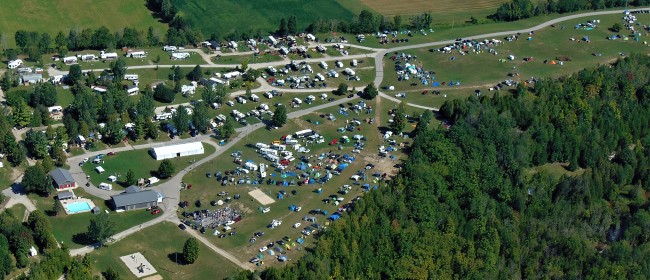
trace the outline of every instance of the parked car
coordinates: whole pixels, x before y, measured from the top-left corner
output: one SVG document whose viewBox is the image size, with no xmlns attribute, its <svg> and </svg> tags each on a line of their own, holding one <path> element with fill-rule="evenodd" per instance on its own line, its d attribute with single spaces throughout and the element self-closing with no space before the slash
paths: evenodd
<svg viewBox="0 0 650 280">
<path fill-rule="evenodd" d="M 178 225 L 178 226 L 181 230 L 185 230 L 186 229 L 186 225 L 181 223 L 181 224 Z"/>
</svg>

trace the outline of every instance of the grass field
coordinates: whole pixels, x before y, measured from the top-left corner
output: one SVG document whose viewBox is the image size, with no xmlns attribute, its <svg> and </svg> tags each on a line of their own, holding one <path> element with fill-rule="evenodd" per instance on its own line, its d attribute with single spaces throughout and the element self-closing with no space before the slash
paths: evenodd
<svg viewBox="0 0 650 280">
<path fill-rule="evenodd" d="M 370 115 L 351 113 L 347 118 L 338 112 L 338 107 L 331 107 L 299 118 L 290 120 L 288 124 L 280 129 L 271 131 L 263 130 L 256 131 L 247 138 L 232 147 L 221 156 L 189 173 L 183 180 L 193 184 L 193 189 L 181 193 L 182 200 L 190 201 L 189 211 L 197 210 L 193 202 L 201 200 L 204 208 L 217 209 L 208 205 L 208 201 L 220 199 L 216 194 L 221 191 L 228 191 L 230 196 L 241 193 L 241 199 L 233 201 L 232 205 L 240 208 L 244 213 L 244 219 L 233 226 L 238 234 L 222 239 L 212 235 L 213 230 L 209 230 L 205 235 L 215 244 L 240 256 L 243 261 L 258 254 L 258 248 L 287 236 L 294 240 L 302 235 L 300 231 L 309 224 L 301 220 L 312 209 L 321 208 L 333 213 L 338 208 L 330 204 L 325 204 L 320 201 L 337 192 L 339 186 L 353 183 L 348 178 L 362 168 L 369 159 L 377 166 L 370 173 L 377 171 L 389 172 L 402 155 L 398 151 L 396 161 L 376 158 L 376 149 L 381 143 L 376 124 L 361 124 L 362 131 L 340 133 L 337 129 L 353 118 L 362 119 L 375 116 L 374 112 Z M 339 138 L 343 135 L 350 137 L 355 134 L 361 134 L 367 136 L 366 149 L 360 154 L 355 154 L 357 160 L 344 170 L 341 175 L 335 176 L 322 186 L 318 184 L 310 185 L 281 187 L 264 184 L 260 185 L 240 185 L 222 186 L 213 178 L 207 178 L 206 173 L 235 169 L 236 165 L 232 161 L 231 152 L 242 151 L 244 160 L 252 160 L 257 163 L 269 163 L 258 155 L 254 149 L 246 146 L 259 142 L 266 143 L 304 128 L 311 128 L 322 134 L 326 141 L 320 144 L 309 144 L 310 153 L 305 155 L 316 155 L 330 151 L 337 153 L 351 153 L 353 143 L 342 144 L 342 150 L 327 144 L 333 139 Z M 270 213 L 263 213 L 258 210 L 260 204 L 246 193 L 256 188 L 277 200 L 270 207 Z M 306 243 L 290 251 L 287 256 L 294 259 L 303 254 L 298 248 L 310 247 L 314 241 L 313 237 L 305 237 Z M 354 186 L 345 197 L 344 204 L 362 193 L 359 186 Z M 265 231 L 266 235 L 250 245 L 249 239 L 255 231 Z M 290 191 L 296 190 L 296 195 L 290 195 L 282 199 L 276 199 L 276 193 L 280 190 Z M 370 104 L 379 111 L 378 115 L 385 113 L 381 106 L 393 107 L 394 103 L 380 104 L 374 101 Z M 265 228 L 274 219 L 281 219 L 284 224 L 274 229 Z M 301 212 L 291 212 L 287 209 L 292 203 L 302 207 Z M 316 215 L 319 224 L 328 225 L 327 216 Z M 334 121 L 327 120 L 321 116 L 331 113 L 338 119 Z M 320 195 L 312 191 L 321 186 L 323 191 Z M 302 226 L 295 228 L 291 227 L 297 222 L 301 222 Z M 368 184 L 375 185 L 369 175 Z M 252 173 L 248 175 L 252 180 L 257 177 Z M 278 173 L 271 169 L 267 174 Z M 284 180 L 275 175 L 276 180 Z M 388 119 L 382 115 L 383 121 Z M 285 179 L 290 182 L 291 177 Z M 275 264 L 274 260 L 268 264 Z M 270 174 L 268 178 L 274 178 Z"/>
<path fill-rule="evenodd" d="M 431 52 L 430 48 L 405 51 L 404 53 L 415 55 L 419 58 L 410 63 L 423 66 L 424 70 L 435 71 L 435 81 L 440 82 L 459 81 L 462 85 L 453 87 L 447 86 L 434 87 L 422 85 L 418 78 L 399 82 L 394 67 L 395 63 L 388 59 L 386 64 L 383 85 L 393 85 L 396 89 L 394 93 L 402 91 L 407 92 L 407 101 L 425 105 L 440 106 L 445 99 L 460 97 L 466 97 L 478 88 L 487 94 L 487 88 L 507 79 L 523 81 L 532 77 L 555 77 L 576 72 L 584 68 L 610 62 L 621 57 L 620 53 L 642 52 L 649 53 L 650 48 L 642 43 L 648 36 L 642 36 L 638 43 L 633 40 L 606 40 L 607 36 L 616 34 L 606 29 L 621 20 L 619 15 L 597 16 L 602 21 L 595 30 L 574 29 L 573 26 L 588 19 L 582 19 L 567 21 L 555 27 L 548 27 L 535 33 L 532 40 L 526 40 L 525 33 L 518 41 L 506 42 L 500 38 L 495 38 L 504 41 L 502 45 L 494 47 L 498 54 L 491 54 L 486 51 L 479 54 L 471 53 L 462 56 L 457 50 L 451 53 Z M 571 57 L 572 61 L 559 64 L 544 63 L 545 60 L 552 61 L 559 56 Z M 433 90 L 442 91 L 441 95 L 421 95 L 423 90 Z M 581 42 L 582 36 L 589 36 L 591 43 Z M 533 57 L 533 61 L 525 62 L 523 57 Z M 514 60 L 507 60 L 508 55 L 516 56 Z M 594 53 L 603 54 L 595 57 Z M 628 32 L 621 32 L 624 36 Z M 575 37 L 575 41 L 568 40 Z M 505 59 L 504 63 L 498 60 Z M 417 86 L 410 85 L 415 82 Z"/>
<path fill-rule="evenodd" d="M 139 150 L 120 152 L 112 156 L 105 156 L 103 164 L 93 164 L 90 159 L 82 168 L 86 174 L 90 176 L 90 181 L 96 186 L 103 182 L 108 183 L 108 176 L 118 174 L 118 181 L 112 185 L 115 187 L 121 186 L 128 187 L 123 181 L 129 169 L 133 171 L 135 178 L 148 178 L 154 176 L 157 169 L 161 161 L 154 160 L 149 153 L 149 148 Z M 191 156 L 171 160 L 177 172 L 190 165 L 192 160 L 199 160 L 215 151 L 215 147 L 203 143 L 205 153 L 201 155 Z M 94 170 L 98 166 L 102 166 L 107 172 L 100 174 Z"/>
<path fill-rule="evenodd" d="M 121 30 L 125 27 L 135 27 L 140 30 L 144 31 L 151 26 L 161 35 L 165 32 L 166 26 L 153 18 L 150 12 L 145 6 L 145 1 L 131 0 L 59 0 L 55 1 L 47 0 L 4 0 L 0 6 L 0 30 L 10 38 L 11 45 L 13 45 L 13 35 L 16 30 L 23 30 L 43 32 L 47 32 L 53 35 L 62 30 L 65 34 L 71 29 L 95 28 L 105 26 L 112 31 Z"/>
<path fill-rule="evenodd" d="M 129 236 L 119 242 L 92 252 L 89 256 L 98 272 L 106 271 L 110 265 L 120 273 L 120 279 L 136 279 L 119 257 L 137 252 L 142 253 L 163 279 L 223 279 L 236 272 L 238 268 L 229 261 L 214 252 L 199 242 L 199 258 L 194 264 L 186 265 L 176 263 L 177 253 L 179 261 L 184 242 L 189 236 L 172 224 L 167 222 L 163 222 Z"/>
<path fill-rule="evenodd" d="M 173 4 L 178 7 L 180 12 L 189 23 L 207 35 L 215 32 L 224 36 L 234 31 L 243 32 L 254 31 L 260 28 L 265 31 L 277 30 L 281 18 L 287 18 L 292 15 L 297 15 L 298 29 L 302 30 L 315 20 L 321 18 L 351 19 L 355 14 L 345 7 L 358 7 L 353 1 L 345 0 L 349 2 L 345 6 L 335 0 L 310 1 L 288 0 L 254 1 L 255 2 L 245 1 L 213 0 L 195 1 L 173 0 Z"/>
<path fill-rule="evenodd" d="M 437 14 L 444 15 L 448 13 L 462 12 L 468 14 L 472 14 L 472 12 L 481 13 L 484 11 L 494 12 L 499 5 L 508 1 L 502 0 L 460 0 L 436 0 L 434 1 L 420 0 L 396 1 L 386 0 L 359 0 L 377 12 L 387 16 L 400 15 L 419 14 L 423 12 L 430 12 L 436 15 L 431 18 L 436 19 Z M 465 20 L 470 19 L 468 16 Z"/>
</svg>

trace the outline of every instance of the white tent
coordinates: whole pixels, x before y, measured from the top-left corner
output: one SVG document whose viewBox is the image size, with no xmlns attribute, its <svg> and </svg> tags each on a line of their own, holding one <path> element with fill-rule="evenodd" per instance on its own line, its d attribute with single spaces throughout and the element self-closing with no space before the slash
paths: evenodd
<svg viewBox="0 0 650 280">
<path fill-rule="evenodd" d="M 174 145 L 152 148 L 150 151 L 151 155 L 157 160 L 161 160 L 171 158 L 193 155 L 202 154 L 204 153 L 203 143 L 199 142 L 192 142 L 189 143 Z"/>
<path fill-rule="evenodd" d="M 102 173 L 106 171 L 102 168 L 104 167 L 98 166 L 94 169 L 100 174 L 102 174 Z"/>
</svg>

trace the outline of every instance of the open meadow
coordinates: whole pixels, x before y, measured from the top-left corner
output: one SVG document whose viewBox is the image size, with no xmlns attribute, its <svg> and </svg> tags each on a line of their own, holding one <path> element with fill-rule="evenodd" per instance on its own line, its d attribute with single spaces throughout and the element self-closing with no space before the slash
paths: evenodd
<svg viewBox="0 0 650 280">
<path fill-rule="evenodd" d="M 0 6 L 0 30 L 10 38 L 12 43 L 14 31 L 21 30 L 47 32 L 53 35 L 60 31 L 66 34 L 71 29 L 80 30 L 86 28 L 95 28 L 104 26 L 113 31 L 121 30 L 125 27 L 134 27 L 145 32 L 150 25 L 162 35 L 167 30 L 166 25 L 157 21 L 145 5 L 145 1 L 123 0 L 59 0 L 55 1 L 47 0 L 3 0 Z"/>
</svg>

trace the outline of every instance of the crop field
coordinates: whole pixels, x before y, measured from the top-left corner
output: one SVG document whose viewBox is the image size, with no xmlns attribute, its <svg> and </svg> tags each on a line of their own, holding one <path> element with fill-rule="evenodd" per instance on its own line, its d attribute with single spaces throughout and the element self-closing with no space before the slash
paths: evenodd
<svg viewBox="0 0 650 280">
<path fill-rule="evenodd" d="M 339 19 L 349 19 L 357 15 L 345 7 L 357 7 L 351 3 L 344 5 L 335 0 L 310 1 L 290 0 L 246 1 L 214 0 L 195 1 L 173 0 L 172 2 L 189 22 L 193 26 L 201 29 L 204 34 L 208 35 L 215 32 L 224 36 L 234 31 L 243 32 L 254 31 L 260 28 L 265 31 L 277 30 L 281 18 L 287 18 L 292 15 L 297 15 L 298 29 L 304 29 L 309 24 L 319 18 L 328 19 L 332 18 Z"/>
<path fill-rule="evenodd" d="M 60 31 L 67 33 L 71 29 L 95 28 L 105 26 L 112 31 L 117 31 L 127 27 L 134 27 L 144 31 L 151 26 L 163 35 L 167 27 L 153 18 L 150 12 L 145 6 L 145 1 L 123 0 L 59 0 L 55 1 L 49 0 L 3 0 L 0 6 L 0 30 L 10 38 L 12 43 L 14 32 L 21 29 L 30 31 L 47 32 L 53 35 Z"/>
<path fill-rule="evenodd" d="M 437 15 L 439 14 L 444 15 L 448 13 L 455 13 L 461 11 L 470 14 L 471 12 L 484 13 L 484 12 L 493 13 L 500 4 L 508 1 L 500 0 L 436 0 L 434 1 L 420 0 L 394 1 L 388 0 L 362 0 L 360 1 L 379 13 L 387 16 L 398 15 L 419 14 L 423 12 L 430 12 Z M 464 20 L 470 19 L 468 15 Z M 432 17 L 435 21 L 436 16 Z"/>
</svg>

